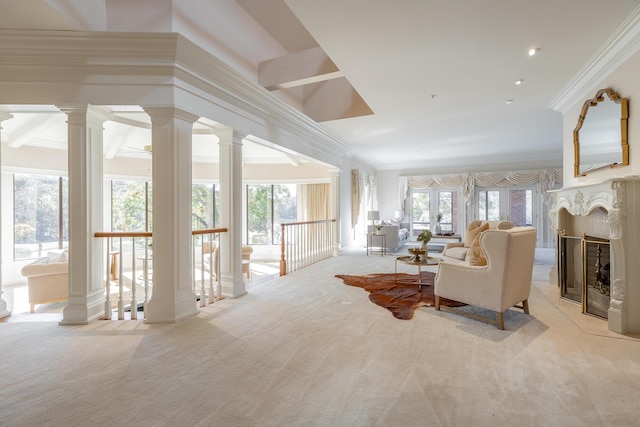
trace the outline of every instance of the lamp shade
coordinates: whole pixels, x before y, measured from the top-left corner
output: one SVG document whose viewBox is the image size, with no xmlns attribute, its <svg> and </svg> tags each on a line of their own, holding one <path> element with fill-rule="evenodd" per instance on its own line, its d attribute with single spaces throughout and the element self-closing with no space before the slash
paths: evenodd
<svg viewBox="0 0 640 427">
<path fill-rule="evenodd" d="M 368 220 L 379 220 L 380 218 L 380 216 L 379 211 L 368 211 Z"/>
<path fill-rule="evenodd" d="M 404 215 L 403 211 L 399 210 L 398 210 L 394 212 L 394 218 L 398 221 L 400 221 L 404 216 Z"/>
</svg>

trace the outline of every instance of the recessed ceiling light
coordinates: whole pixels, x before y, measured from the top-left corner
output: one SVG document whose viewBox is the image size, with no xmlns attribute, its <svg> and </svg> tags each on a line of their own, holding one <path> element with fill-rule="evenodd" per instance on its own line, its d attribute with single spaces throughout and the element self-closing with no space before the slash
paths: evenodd
<svg viewBox="0 0 640 427">
<path fill-rule="evenodd" d="M 524 79 L 519 79 L 514 82 L 516 86 L 517 85 L 521 85 L 524 81 Z"/>
<path fill-rule="evenodd" d="M 531 48 L 528 52 L 529 56 L 534 56 L 536 53 L 540 51 L 540 49 L 538 48 Z"/>
<path fill-rule="evenodd" d="M 504 102 L 507 104 L 511 104 L 513 103 L 513 99 L 508 99 Z"/>
</svg>

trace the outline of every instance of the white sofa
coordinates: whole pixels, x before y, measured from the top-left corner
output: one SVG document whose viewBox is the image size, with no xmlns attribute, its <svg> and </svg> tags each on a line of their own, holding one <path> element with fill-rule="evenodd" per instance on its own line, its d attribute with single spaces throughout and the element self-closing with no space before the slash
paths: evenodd
<svg viewBox="0 0 640 427">
<path fill-rule="evenodd" d="M 68 299 L 68 254 L 66 250 L 61 252 L 49 252 L 47 256 L 38 259 L 22 268 L 21 273 L 27 280 L 30 310 L 33 314 L 36 304 L 41 304 L 62 301 Z"/>
<path fill-rule="evenodd" d="M 448 307 L 443 307 L 460 314 L 493 322 L 500 329 L 504 329 L 503 312 L 514 306 L 524 309 L 525 314 L 529 313 L 528 300 L 530 293 L 536 241 L 536 229 L 529 227 L 515 227 L 507 230 L 492 229 L 482 232 L 478 239 L 479 245 L 486 257 L 486 265 L 477 266 L 456 262 L 441 262 L 435 280 L 434 293 L 436 297 L 435 304 L 436 310 L 440 310 L 440 298 L 445 298 L 485 309 L 491 310 L 497 313 L 495 321 L 474 314 Z M 515 306 L 521 302 L 522 306 Z"/>
<path fill-rule="evenodd" d="M 476 220 L 471 222 L 467 228 L 467 232 L 462 242 L 450 242 L 445 244 L 445 247 L 442 253 L 442 260 L 450 262 L 468 262 L 469 250 L 473 239 L 471 231 L 479 227 L 483 227 L 485 223 L 488 224 L 488 229 L 493 230 L 507 230 L 513 228 L 515 224 L 509 221 L 484 221 Z"/>
<path fill-rule="evenodd" d="M 386 249 L 394 251 L 400 248 L 408 241 L 410 236 L 408 228 L 403 228 L 398 225 L 383 225 L 379 231 L 378 231 L 370 225 L 368 227 L 368 233 L 370 234 L 375 231 L 379 234 L 382 234 L 386 235 Z"/>
</svg>

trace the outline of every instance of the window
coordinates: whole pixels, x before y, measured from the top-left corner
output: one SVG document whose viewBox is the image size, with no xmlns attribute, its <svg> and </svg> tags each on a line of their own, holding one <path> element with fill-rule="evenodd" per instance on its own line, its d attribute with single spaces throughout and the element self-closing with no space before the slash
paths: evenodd
<svg viewBox="0 0 640 427">
<path fill-rule="evenodd" d="M 504 188 L 502 189 L 490 189 L 477 191 L 478 201 L 478 219 L 483 220 L 494 221 L 505 220 L 514 222 L 517 226 L 531 226 L 533 223 L 534 212 L 533 211 L 533 204 L 534 190 L 525 188 Z"/>
<path fill-rule="evenodd" d="M 458 200 L 457 191 L 447 190 L 428 190 L 426 191 L 417 191 L 412 193 L 412 225 L 413 235 L 416 236 L 424 229 L 429 229 L 435 232 L 435 228 L 434 223 L 437 219 L 438 214 L 442 215 L 440 223 L 443 232 L 456 232 L 458 224 Z"/>
<path fill-rule="evenodd" d="M 297 209 L 296 188 L 296 184 L 280 184 L 276 185 L 247 185 L 247 190 L 246 194 L 247 200 L 247 243 L 257 245 L 280 244 L 280 224 L 290 222 L 295 222 L 297 218 Z"/>
<path fill-rule="evenodd" d="M 144 181 L 118 181 L 114 180 L 111 184 L 111 227 L 112 231 L 125 231 L 129 232 L 136 231 L 151 231 L 151 209 L 152 205 L 151 192 L 151 183 Z"/>
<path fill-rule="evenodd" d="M 488 221 L 497 221 L 501 219 L 500 210 L 500 190 L 480 190 L 478 193 L 478 219 Z"/>
<path fill-rule="evenodd" d="M 68 179 L 63 177 L 26 174 L 14 174 L 14 260 L 30 259 L 42 256 L 50 249 L 61 249 L 68 246 L 68 232 L 69 228 L 68 215 Z"/>
<path fill-rule="evenodd" d="M 218 188 L 215 184 L 193 184 L 192 189 L 192 230 L 198 230 L 216 228 L 219 223 L 219 211 L 217 207 L 220 205 L 220 196 Z"/>
</svg>

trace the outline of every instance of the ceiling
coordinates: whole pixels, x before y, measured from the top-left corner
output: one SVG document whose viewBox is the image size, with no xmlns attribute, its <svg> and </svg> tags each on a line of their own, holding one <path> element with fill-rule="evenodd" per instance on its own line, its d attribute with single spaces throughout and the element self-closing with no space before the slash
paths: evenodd
<svg viewBox="0 0 640 427">
<path fill-rule="evenodd" d="M 481 2 L 470 0 L 322 0 L 235 0 L 238 4 L 288 52 L 293 53 L 319 46 L 371 109 L 373 114 L 321 122 L 326 128 L 343 138 L 356 157 L 380 170 L 435 171 L 499 170 L 562 165 L 562 114 L 548 108 L 616 30 L 640 4 L 640 0 L 618 0 L 611 2 L 596 0 L 489 0 Z M 66 138 L 64 114 L 40 106 L 33 112 L 26 107 L 10 106 L 14 119 L 3 122 L 2 140 L 16 147 L 22 144 L 64 147 Z M 149 155 L 143 148 L 150 141 L 148 116 L 142 111 L 110 105 L 114 120 L 105 125 L 105 156 L 145 157 Z M 0 0 L 0 28 L 42 28 L 36 17 L 47 16 L 48 5 L 64 2 L 34 0 Z M 213 122 L 198 121 L 194 134 L 194 160 L 217 162 L 216 134 L 225 131 L 224 126 Z M 301 160 L 291 154 L 275 151 L 256 140 L 248 142 L 243 150 L 244 163 L 297 163 Z M 56 19 L 48 27 L 64 29 L 65 23 Z M 538 54 L 530 57 L 527 53 L 530 48 L 539 48 Z"/>
<path fill-rule="evenodd" d="M 373 115 L 323 122 L 325 126 L 345 139 L 357 155 L 379 169 L 428 169 L 457 168 L 462 170 L 533 165 L 562 166 L 562 114 L 547 108 L 639 4 L 639 0 L 618 0 L 614 2 L 595 0 L 484 1 L 462 0 L 437 1 L 343 0 L 236 0 L 286 47 L 296 49 L 288 40 L 309 40 L 302 32 L 307 31 L 337 66 L 373 111 Z M 280 11 L 285 3 L 305 28 L 285 22 L 292 17 Z M 535 56 L 527 55 L 530 48 L 540 49 Z M 274 6 L 270 14 L 264 3 Z M 285 34 L 281 28 L 291 28 Z"/>
</svg>

